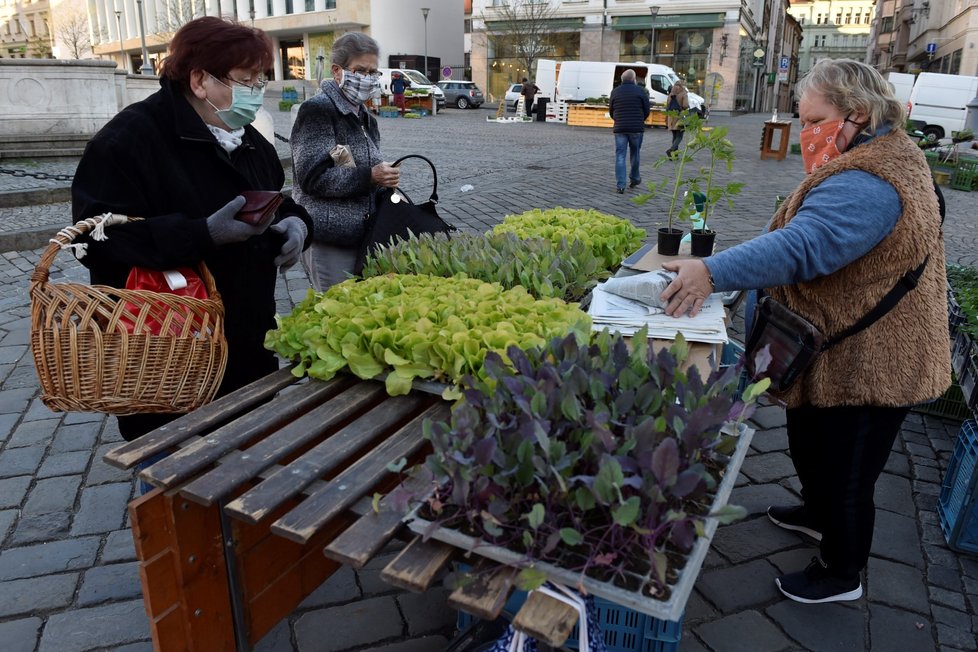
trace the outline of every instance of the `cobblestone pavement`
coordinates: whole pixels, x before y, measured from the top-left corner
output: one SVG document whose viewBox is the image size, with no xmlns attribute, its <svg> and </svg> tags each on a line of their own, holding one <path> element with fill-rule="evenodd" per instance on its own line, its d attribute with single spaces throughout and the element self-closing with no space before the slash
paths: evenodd
<svg viewBox="0 0 978 652">
<path fill-rule="evenodd" d="M 908 416 L 877 490 L 876 540 L 865 578 L 866 598 L 844 605 L 801 605 L 781 598 L 772 580 L 778 573 L 802 568 L 817 551 L 800 538 L 775 528 L 762 513 L 768 504 L 797 502 L 798 484 L 788 455 L 783 409 L 766 405 L 752 419 L 757 432 L 731 500 L 748 508 L 748 519 L 720 529 L 687 608 L 681 650 L 975 650 L 978 627 L 978 561 L 947 548 L 934 509 L 959 424 L 915 413 Z M 0 254 L 0 648 L 6 652 L 152 649 L 125 507 L 135 491 L 131 474 L 106 466 L 100 458 L 120 440 L 114 420 L 100 415 L 51 413 L 41 403 L 29 349 L 28 281 L 41 250 L 23 247 Z M 591 207 L 620 215 L 650 230 L 658 225 L 661 201 L 639 207 L 614 192 L 613 147 L 609 131 L 541 123 L 501 124 L 485 122 L 494 110 L 450 111 L 431 119 L 381 121 L 382 147 L 389 158 L 416 152 L 431 157 L 439 171 L 439 213 L 462 228 L 482 231 L 508 214 L 537 206 Z M 259 650 L 424 652 L 444 649 L 453 629 L 454 613 L 446 607 L 444 588 L 413 596 L 393 589 L 379 581 L 379 569 L 393 553 L 389 552 L 360 573 L 345 569 L 330 579 L 258 645 Z M 791 155 L 783 162 L 757 160 L 762 116 L 713 117 L 712 124 L 729 125 L 739 158 L 735 175 L 749 184 L 733 209 L 716 218 L 721 247 L 756 235 L 771 214 L 775 195 L 788 193 L 802 178 L 799 157 Z M 949 210 L 945 231 L 949 260 L 978 265 L 974 195 L 947 189 Z M 67 203 L 0 209 L 0 243 L 15 242 L 6 235 L 57 228 L 68 222 Z M 301 270 L 292 270 L 278 282 L 278 308 L 284 312 L 306 293 L 307 279 Z M 648 182 L 662 178 L 650 163 L 667 145 L 667 132 L 655 129 L 645 135 L 643 175 Z M 404 188 L 415 201 L 426 196 L 431 182 L 421 163 L 406 164 Z M 73 169 L 74 161 L 7 161 L 0 167 L 60 171 Z M 53 187 L 47 182 L 0 174 L 0 192 Z M 70 258 L 58 257 L 51 278 L 86 280 L 84 270 Z M 275 112 L 277 132 L 288 136 L 288 115 Z"/>
</svg>

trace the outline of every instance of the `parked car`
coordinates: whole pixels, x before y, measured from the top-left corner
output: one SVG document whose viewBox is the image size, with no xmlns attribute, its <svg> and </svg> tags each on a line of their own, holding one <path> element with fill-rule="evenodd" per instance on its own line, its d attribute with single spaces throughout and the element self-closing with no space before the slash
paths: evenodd
<svg viewBox="0 0 978 652">
<path fill-rule="evenodd" d="M 521 95 L 522 87 L 522 83 L 515 83 L 510 86 L 505 95 L 504 99 L 506 107 L 506 110 L 515 112 L 517 107 L 517 103 Z"/>
<path fill-rule="evenodd" d="M 444 93 L 447 105 L 454 105 L 461 109 L 472 107 L 477 108 L 485 102 L 485 98 L 482 91 L 472 81 L 463 81 L 443 80 L 436 83 Z"/>
</svg>

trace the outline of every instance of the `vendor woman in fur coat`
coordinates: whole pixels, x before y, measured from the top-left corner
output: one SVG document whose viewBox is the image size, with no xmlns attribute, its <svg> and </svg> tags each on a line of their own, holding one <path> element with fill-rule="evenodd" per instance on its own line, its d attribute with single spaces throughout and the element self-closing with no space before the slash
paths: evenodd
<svg viewBox="0 0 978 652">
<path fill-rule="evenodd" d="M 820 553 L 806 569 L 779 577 L 776 585 L 790 599 L 806 603 L 856 600 L 862 596 L 860 573 L 867 563 L 874 531 L 874 488 L 910 406 L 939 397 L 950 384 L 944 248 L 941 229 L 941 202 L 922 151 L 904 132 L 904 107 L 876 70 L 854 60 L 820 60 L 799 83 L 802 157 L 808 176 L 778 209 L 764 235 L 706 258 L 664 264 L 679 275 L 662 293 L 669 315 L 696 314 L 711 292 L 758 288 L 819 328 L 828 339 L 848 329 L 873 309 L 907 272 L 924 266 L 918 284 L 879 320 L 824 352 L 791 388 L 777 397 L 787 404 L 787 427 L 790 451 L 802 488 L 802 505 L 769 507 L 768 515 L 777 526 L 804 534 L 820 542 Z"/>
</svg>

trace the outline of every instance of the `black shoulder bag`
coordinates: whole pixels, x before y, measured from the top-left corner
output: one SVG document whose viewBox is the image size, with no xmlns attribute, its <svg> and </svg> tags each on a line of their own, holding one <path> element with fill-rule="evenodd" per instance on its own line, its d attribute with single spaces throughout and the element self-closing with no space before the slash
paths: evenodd
<svg viewBox="0 0 978 652">
<path fill-rule="evenodd" d="M 443 220 L 437 213 L 437 174 L 433 163 L 422 155 L 407 155 L 395 161 L 392 165 L 397 166 L 406 159 L 415 158 L 425 161 L 431 168 L 433 176 L 433 187 L 430 197 L 425 203 L 416 205 L 398 188 L 381 190 L 375 197 L 375 209 L 367 218 L 365 236 L 360 246 L 354 272 L 357 276 L 361 275 L 367 256 L 374 252 L 380 246 L 389 246 L 400 239 L 406 239 L 412 234 L 416 235 L 436 233 L 450 233 L 458 230 Z"/>
<path fill-rule="evenodd" d="M 918 267 L 905 273 L 895 285 L 880 301 L 877 305 L 853 325 L 835 336 L 827 338 L 815 325 L 766 294 L 758 301 L 753 324 L 746 345 L 745 363 L 750 379 L 770 378 L 772 391 L 786 391 L 808 369 L 821 354 L 845 339 L 869 327 L 890 311 L 908 292 L 916 287 L 928 261 L 929 255 Z M 767 346 L 770 359 L 766 367 L 758 371 L 758 356 Z"/>
</svg>

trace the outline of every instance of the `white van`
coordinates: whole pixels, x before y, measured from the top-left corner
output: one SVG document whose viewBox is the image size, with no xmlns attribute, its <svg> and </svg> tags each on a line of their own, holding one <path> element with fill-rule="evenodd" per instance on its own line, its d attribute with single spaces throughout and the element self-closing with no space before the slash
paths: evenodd
<svg viewBox="0 0 978 652">
<path fill-rule="evenodd" d="M 891 72 L 887 74 L 886 79 L 892 87 L 896 98 L 904 105 L 909 101 L 916 77 L 912 74 L 896 72 Z"/>
<path fill-rule="evenodd" d="M 909 119 L 916 122 L 915 126 L 931 140 L 952 136 L 952 132 L 964 130 L 967 111 L 966 106 L 978 93 L 978 77 L 924 72 L 918 75 L 910 95 L 909 104 Z"/>
<path fill-rule="evenodd" d="M 444 92 L 437 85 L 433 83 L 423 74 L 419 71 L 414 69 L 388 68 L 378 68 L 378 72 L 382 75 L 380 81 L 382 88 L 382 92 L 386 95 L 391 95 L 390 84 L 392 78 L 391 73 L 396 71 L 404 75 L 411 85 L 410 88 L 416 90 L 428 90 L 435 95 L 437 106 L 440 109 L 444 107 L 446 102 Z"/>
<path fill-rule="evenodd" d="M 620 84 L 621 74 L 627 69 L 635 70 L 637 83 L 647 87 L 652 103 L 660 105 L 666 104 L 668 92 L 679 77 L 671 67 L 659 64 L 616 62 L 538 60 L 536 82 L 542 96 L 561 99 L 568 102 L 583 102 L 587 99 L 610 95 L 613 88 Z M 690 91 L 688 95 L 690 107 L 704 114 L 708 112 L 704 98 Z"/>
</svg>

